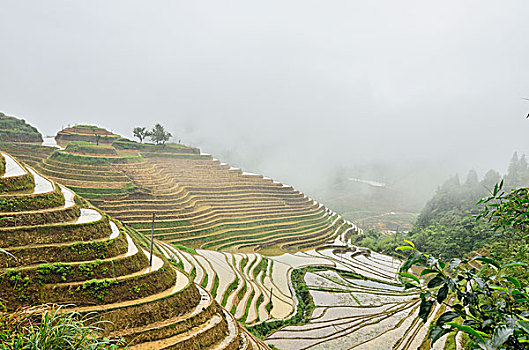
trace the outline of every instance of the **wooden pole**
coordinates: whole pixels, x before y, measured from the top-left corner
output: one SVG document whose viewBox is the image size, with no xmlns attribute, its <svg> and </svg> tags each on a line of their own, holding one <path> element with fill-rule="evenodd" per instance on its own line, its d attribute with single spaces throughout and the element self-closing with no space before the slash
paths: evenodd
<svg viewBox="0 0 529 350">
<path fill-rule="evenodd" d="M 153 211 L 152 223 L 151 230 L 151 234 L 150 251 L 150 255 L 149 266 L 152 267 L 153 253 L 153 240 L 154 228 L 155 214 Z"/>
</svg>

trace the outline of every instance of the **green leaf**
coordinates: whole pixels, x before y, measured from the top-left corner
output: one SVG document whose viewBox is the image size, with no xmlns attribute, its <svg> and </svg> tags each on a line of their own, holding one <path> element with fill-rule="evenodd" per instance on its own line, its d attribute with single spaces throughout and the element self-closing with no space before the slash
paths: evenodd
<svg viewBox="0 0 529 350">
<path fill-rule="evenodd" d="M 403 240 L 407 243 L 412 247 L 415 248 L 415 247 L 414 243 L 408 240 Z"/>
<path fill-rule="evenodd" d="M 489 264 L 493 266 L 498 269 L 500 269 L 500 263 L 497 261 L 493 259 L 487 257 L 479 256 L 475 258 L 472 260 L 476 260 L 484 262 Z"/>
<path fill-rule="evenodd" d="M 505 278 L 518 288 L 521 288 L 521 284 L 520 283 L 516 278 L 509 276 L 505 276 Z"/>
<path fill-rule="evenodd" d="M 529 334 L 529 321 L 517 321 L 517 323 L 521 329 L 522 329 L 527 333 Z"/>
<path fill-rule="evenodd" d="M 439 290 L 437 294 L 436 301 L 440 304 L 445 300 L 448 294 L 448 291 L 449 289 L 447 284 L 444 284 Z"/>
<path fill-rule="evenodd" d="M 434 269 L 426 269 L 422 270 L 419 276 L 422 276 L 433 273 L 438 273 L 438 271 Z"/>
<path fill-rule="evenodd" d="M 495 328 L 493 335 L 493 344 L 494 348 L 498 348 L 506 342 L 510 336 L 514 334 L 514 330 L 513 328 L 506 325 L 501 325 Z"/>
<path fill-rule="evenodd" d="M 456 259 L 458 258 L 451 260 L 451 262 L 449 264 L 449 270 L 451 271 L 455 269 L 457 267 L 458 267 L 461 262 L 461 259 Z"/>
<path fill-rule="evenodd" d="M 401 251 L 410 250 L 414 250 L 414 248 L 410 246 L 400 246 L 396 248 L 395 247 L 395 251 Z"/>
<path fill-rule="evenodd" d="M 429 315 L 434 304 L 434 302 L 423 299 L 421 302 L 418 316 L 425 322 L 427 321 Z"/>
<path fill-rule="evenodd" d="M 482 335 L 487 336 L 485 333 L 477 331 L 469 326 L 463 325 L 461 325 L 457 323 L 451 322 L 449 322 L 445 324 L 448 325 L 454 328 L 456 328 L 460 330 L 477 338 L 481 343 L 486 343 Z"/>
<path fill-rule="evenodd" d="M 438 274 L 438 275 L 429 281 L 427 287 L 430 288 L 434 288 L 442 284 L 445 280 L 443 275 L 442 274 Z"/>
<path fill-rule="evenodd" d="M 416 276 L 410 273 L 406 272 L 398 272 L 397 274 L 403 277 L 405 277 L 413 280 L 420 284 L 420 279 Z"/>
<path fill-rule="evenodd" d="M 485 281 L 480 277 L 473 277 L 472 280 L 474 280 L 476 283 L 479 289 L 482 291 L 485 289 L 486 285 Z"/>
<path fill-rule="evenodd" d="M 506 293 L 507 295 L 509 292 L 508 288 L 503 287 L 494 285 L 491 285 L 490 288 L 496 290 L 502 291 Z"/>
<path fill-rule="evenodd" d="M 451 331 L 448 329 L 446 329 L 442 327 L 437 326 L 432 328 L 429 334 L 430 339 L 432 340 L 431 345 L 432 345 L 439 339 L 443 336 L 449 333 Z"/>
<path fill-rule="evenodd" d="M 460 316 L 458 313 L 452 311 L 448 311 L 444 313 L 438 318 L 438 319 L 436 323 L 437 326 L 441 326 L 448 322 L 452 321 L 454 319 Z"/>
<path fill-rule="evenodd" d="M 528 264 L 521 262 L 512 262 L 505 264 L 501 266 L 501 269 L 508 268 L 508 267 L 523 266 L 528 266 Z"/>
</svg>

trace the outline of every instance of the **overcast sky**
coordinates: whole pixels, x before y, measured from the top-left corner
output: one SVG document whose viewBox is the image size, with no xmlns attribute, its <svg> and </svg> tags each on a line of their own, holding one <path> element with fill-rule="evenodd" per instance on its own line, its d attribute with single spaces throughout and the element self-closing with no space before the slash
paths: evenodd
<svg viewBox="0 0 529 350">
<path fill-rule="evenodd" d="M 235 165 L 303 186 L 315 179 L 323 179 L 335 166 L 388 161 L 402 163 L 427 158 L 440 162 L 447 173 L 475 168 L 481 171 L 494 167 L 503 172 L 514 151 L 529 153 L 529 102 L 520 98 L 529 96 L 529 1 L 269 1 L 93 1 L 42 1 L 0 0 L 0 111 L 26 119 L 44 134 L 54 134 L 66 124 L 85 123 L 101 125 L 129 137 L 134 126 L 162 123 L 178 138 Z"/>
</svg>

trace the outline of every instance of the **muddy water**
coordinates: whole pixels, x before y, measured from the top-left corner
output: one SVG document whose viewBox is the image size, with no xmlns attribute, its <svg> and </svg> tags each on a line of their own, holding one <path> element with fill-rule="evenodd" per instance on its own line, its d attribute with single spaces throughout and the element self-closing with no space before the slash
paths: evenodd
<svg viewBox="0 0 529 350">
<path fill-rule="evenodd" d="M 101 219 L 102 218 L 101 214 L 97 211 L 93 209 L 91 209 L 81 208 L 81 214 L 75 223 L 78 224 L 88 223 L 97 221 Z"/>
</svg>

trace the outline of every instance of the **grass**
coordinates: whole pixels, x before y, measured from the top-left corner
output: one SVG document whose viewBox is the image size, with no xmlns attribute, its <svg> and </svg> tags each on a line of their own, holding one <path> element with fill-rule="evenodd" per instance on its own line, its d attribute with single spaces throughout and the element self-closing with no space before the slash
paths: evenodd
<svg viewBox="0 0 529 350">
<path fill-rule="evenodd" d="M 94 125 L 87 125 L 79 124 L 81 125 L 76 125 L 71 128 L 75 128 L 86 129 L 97 130 L 106 130 L 102 128 Z"/>
<path fill-rule="evenodd" d="M 70 142 L 70 145 L 76 145 L 93 147 L 106 148 L 114 148 L 110 145 L 102 144 L 97 145 L 96 143 L 84 141 L 74 141 Z"/>
<path fill-rule="evenodd" d="M 266 271 L 268 264 L 268 260 L 266 257 L 262 256 L 262 258 L 256 267 L 254 268 L 252 273 L 255 280 L 257 279 L 257 276 L 261 270 L 264 273 L 266 273 Z"/>
<path fill-rule="evenodd" d="M 223 296 L 221 303 L 222 306 L 226 306 L 227 300 L 232 291 L 236 289 L 238 286 L 239 282 L 239 278 L 237 276 L 234 281 L 230 283 L 230 284 L 227 288 Z"/>
<path fill-rule="evenodd" d="M 203 280 L 201 281 L 200 286 L 204 288 L 205 289 L 207 288 L 208 280 L 208 274 L 206 273 L 205 272 Z"/>
<path fill-rule="evenodd" d="M 191 254 L 196 255 L 198 254 L 195 249 L 179 244 L 172 244 L 173 246 L 179 250 L 184 251 Z"/>
<path fill-rule="evenodd" d="M 251 294 L 250 294 L 246 304 L 245 307 L 245 311 L 239 322 L 244 323 L 246 320 L 248 316 L 249 310 L 251 306 L 252 301 L 255 295 L 255 290 L 252 290 Z M 258 306 L 259 305 L 256 305 L 256 309 Z M 259 296 L 262 297 L 262 294 Z"/>
<path fill-rule="evenodd" d="M 219 282 L 219 278 L 217 274 L 215 274 L 214 281 L 211 292 L 212 297 L 215 298 L 216 298 L 218 292 Z"/>
<path fill-rule="evenodd" d="M 101 322 L 95 321 L 95 313 L 82 315 L 77 312 L 64 312 L 60 310 L 65 306 L 45 305 L 30 307 L 24 307 L 10 313 L 0 311 L 0 349 L 77 349 L 81 350 L 96 349 L 117 349 L 126 344 L 120 339 L 113 339 L 101 338 Z"/>
</svg>

